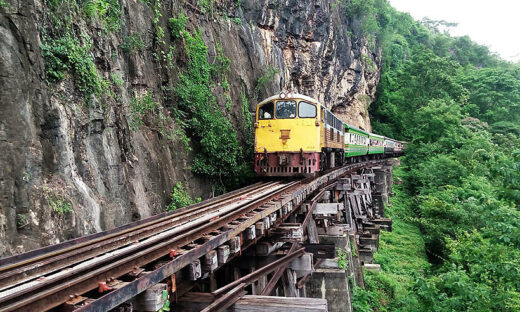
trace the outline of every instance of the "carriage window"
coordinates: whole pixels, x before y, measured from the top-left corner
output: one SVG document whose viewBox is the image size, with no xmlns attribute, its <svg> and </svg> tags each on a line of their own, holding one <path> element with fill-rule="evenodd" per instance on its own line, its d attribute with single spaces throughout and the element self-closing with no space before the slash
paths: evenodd
<svg viewBox="0 0 520 312">
<path fill-rule="evenodd" d="M 295 118 L 296 114 L 296 102 L 294 101 L 278 101 L 276 104 L 276 118 L 278 119 L 282 119 Z"/>
<path fill-rule="evenodd" d="M 263 105 L 259 108 L 258 115 L 258 119 L 262 120 L 269 119 L 273 119 L 274 115 L 274 103 L 271 102 Z"/>
<path fill-rule="evenodd" d="M 316 106 L 306 102 L 300 101 L 299 104 L 298 110 L 298 114 L 300 118 L 315 118 L 316 116 L 317 111 L 316 110 Z"/>
</svg>

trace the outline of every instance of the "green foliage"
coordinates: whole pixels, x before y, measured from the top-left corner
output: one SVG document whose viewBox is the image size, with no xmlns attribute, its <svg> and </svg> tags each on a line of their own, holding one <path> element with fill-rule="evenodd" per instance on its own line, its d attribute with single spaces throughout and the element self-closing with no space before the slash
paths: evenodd
<svg viewBox="0 0 520 312">
<path fill-rule="evenodd" d="M 42 51 L 46 64 L 46 71 L 47 81 L 53 83 L 58 82 L 64 78 L 66 72 L 70 72 L 73 76 L 77 89 L 85 95 L 96 94 L 100 94 L 104 91 L 106 84 L 99 75 L 90 52 L 90 38 L 85 37 L 85 42 L 82 42 L 77 38 L 67 36 L 55 40 L 49 39 L 44 41 L 42 45 Z"/>
<path fill-rule="evenodd" d="M 396 195 L 392 200 L 392 208 L 387 210 L 393 221 L 393 232 L 381 231 L 379 250 L 374 256 L 375 262 L 381 264 L 381 272 L 376 273 L 365 271 L 365 289 L 355 287 L 353 291 L 352 304 L 355 311 L 419 311 L 419 299 L 413 289 L 415 280 L 426 272 L 430 267 L 427 261 L 424 241 L 415 216 L 410 209 L 412 201 L 404 191 L 404 185 L 394 185 L 393 191 Z M 395 180 L 400 180 L 405 176 L 403 170 L 399 169 L 394 172 Z"/>
<path fill-rule="evenodd" d="M 146 47 L 141 37 L 141 32 L 140 34 L 139 32 L 132 35 L 126 36 L 123 38 L 123 42 L 120 46 L 122 50 L 128 53 L 130 53 L 133 51 L 141 51 L 145 49 Z"/>
<path fill-rule="evenodd" d="M 28 224 L 28 218 L 26 214 L 17 214 L 16 217 L 16 224 L 18 229 L 20 229 L 24 227 Z"/>
<path fill-rule="evenodd" d="M 123 79 L 122 79 L 118 73 L 111 73 L 110 75 L 110 79 L 113 84 L 118 87 L 122 87 L 124 83 Z"/>
<path fill-rule="evenodd" d="M 387 0 L 340 0 L 341 6 L 345 8 L 346 15 L 349 19 L 354 32 L 353 33 L 358 37 L 365 36 L 370 41 L 376 39 L 380 41 L 382 40 L 389 22 L 389 15 L 388 11 L 390 8 Z"/>
<path fill-rule="evenodd" d="M 347 269 L 348 267 L 348 253 L 346 250 L 342 249 L 338 249 L 337 251 L 338 267 L 338 268 L 343 269 Z"/>
<path fill-rule="evenodd" d="M 258 78 L 255 88 L 255 93 L 258 94 L 263 87 L 270 81 L 274 78 L 274 76 L 280 72 L 279 69 L 277 69 L 269 65 L 266 71 L 262 76 Z"/>
<path fill-rule="evenodd" d="M 408 141 L 407 155 L 403 160 L 404 170 L 399 174 L 403 182 L 398 201 L 405 200 L 393 211 L 394 231 L 404 228 L 419 228 L 428 259 L 434 265 L 408 270 L 406 260 L 424 258 L 424 254 L 410 254 L 417 246 L 398 247 L 411 239 L 386 240 L 383 236 L 376 262 L 382 264 L 383 270 L 380 274 L 367 274 L 367 289 L 355 291 L 353 304 L 360 311 L 518 311 L 520 307 L 519 263 L 520 241 L 520 159 L 518 150 L 520 129 L 520 76 L 518 66 L 506 63 L 466 37 L 453 38 L 436 29 L 445 26 L 442 22 L 432 21 L 425 23 L 415 22 L 410 16 L 388 8 L 386 12 L 386 26 L 381 28 L 383 52 L 383 69 L 376 102 L 369 107 L 375 132 Z M 358 3 L 360 12 L 368 9 Z M 395 214 L 409 225 L 401 223 Z M 410 231 L 407 237 L 414 237 Z"/>
<path fill-rule="evenodd" d="M 52 194 L 51 192 L 47 192 L 46 196 L 47 196 L 48 203 L 54 212 L 56 212 L 60 214 L 68 213 L 72 212 L 72 203 L 69 201 L 63 198 L 61 195 L 57 194 Z"/>
<path fill-rule="evenodd" d="M 201 201 L 201 198 L 192 199 L 182 184 L 182 182 L 177 182 L 171 195 L 171 203 L 167 206 L 166 210 L 171 211 L 197 203 Z"/>
<path fill-rule="evenodd" d="M 242 149 L 237 138 L 236 133 L 231 123 L 219 109 L 216 99 L 211 90 L 215 87 L 211 81 L 221 76 L 229 69 L 229 59 L 221 55 L 217 57 L 214 63 L 209 63 L 207 59 L 207 48 L 204 42 L 200 31 L 193 34 L 181 29 L 185 42 L 185 49 L 188 60 L 187 70 L 179 74 L 179 81 L 174 91 L 180 110 L 186 113 L 187 127 L 196 143 L 197 151 L 191 169 L 195 173 L 209 177 L 213 182 L 223 186 L 235 186 L 239 183 L 237 174 L 240 170 L 243 162 Z M 217 54 L 222 53 L 217 50 Z"/>
<path fill-rule="evenodd" d="M 130 112 L 131 116 L 130 121 L 130 125 L 131 129 L 135 131 L 140 128 L 144 124 L 144 120 L 145 116 L 149 113 L 153 113 L 159 105 L 153 100 L 153 92 L 149 91 L 143 95 L 134 97 L 130 104 Z"/>
<path fill-rule="evenodd" d="M 203 13 L 209 13 L 211 17 L 212 16 L 214 12 L 214 4 L 215 0 L 197 0 L 197 4 Z"/>
<path fill-rule="evenodd" d="M 0 0 L 0 8 L 6 8 L 8 9 L 12 7 L 10 3 L 6 0 Z"/>
<path fill-rule="evenodd" d="M 182 13 L 181 12 L 177 18 L 170 18 L 169 21 L 169 25 L 171 32 L 172 38 L 175 39 L 180 39 L 183 37 L 183 33 L 185 30 L 187 22 L 187 17 Z"/>
<path fill-rule="evenodd" d="M 108 31 L 116 31 L 120 30 L 121 26 L 121 17 L 122 11 L 118 0 L 88 0 L 84 2 L 83 7 L 85 15 L 90 18 L 96 18 L 100 19 Z"/>
</svg>

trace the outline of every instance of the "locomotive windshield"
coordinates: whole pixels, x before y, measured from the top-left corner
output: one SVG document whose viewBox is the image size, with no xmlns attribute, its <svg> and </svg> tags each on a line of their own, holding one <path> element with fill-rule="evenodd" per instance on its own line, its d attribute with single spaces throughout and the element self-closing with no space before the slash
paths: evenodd
<svg viewBox="0 0 520 312">
<path fill-rule="evenodd" d="M 274 113 L 274 103 L 272 102 L 265 104 L 260 107 L 258 113 L 258 119 L 264 120 L 267 119 L 273 119 Z"/>
<path fill-rule="evenodd" d="M 312 104 L 302 101 L 299 102 L 298 114 L 300 118 L 315 118 L 317 113 L 316 106 Z"/>
<path fill-rule="evenodd" d="M 296 101 L 292 100 L 287 100 L 289 101 L 277 101 L 276 106 L 276 118 L 279 119 L 284 119 L 295 118 L 296 114 Z"/>
</svg>

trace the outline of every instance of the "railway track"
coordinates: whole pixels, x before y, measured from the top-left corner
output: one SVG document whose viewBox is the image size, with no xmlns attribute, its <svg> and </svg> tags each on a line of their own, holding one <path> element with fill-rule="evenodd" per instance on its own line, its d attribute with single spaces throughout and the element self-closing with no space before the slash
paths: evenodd
<svg viewBox="0 0 520 312">
<path fill-rule="evenodd" d="M 52 302 L 41 302 L 41 301 L 76 285 L 80 285 L 91 277 L 111 273 L 110 276 L 118 275 L 162 257 L 166 248 L 168 254 L 173 250 L 178 250 L 205 234 L 219 229 L 222 219 L 231 220 L 239 217 L 238 212 L 245 213 L 247 209 L 262 201 L 270 195 L 276 194 L 298 183 L 266 182 L 251 186 L 213 200 L 186 208 L 130 227 L 68 246 L 63 246 L 30 254 L 24 257 L 15 257 L 4 259 L 0 268 L 0 311 L 26 310 L 37 302 L 38 310 L 48 310 L 67 300 L 68 295 Z M 74 293 L 81 293 L 93 287 L 78 287 Z M 131 266 L 121 266 L 122 262 L 128 262 L 135 258 Z M 104 278 L 94 278 L 99 281 Z M 98 286 L 96 281 L 94 288 Z"/>
<path fill-rule="evenodd" d="M 321 178 L 308 179 L 300 181 L 287 182 L 275 181 L 259 183 L 171 213 L 165 213 L 112 230 L 92 235 L 20 255 L 0 260 L 0 311 L 45 311 L 57 307 L 78 294 L 84 294 L 97 288 L 106 290 L 110 289 L 110 295 L 92 299 L 78 311 L 106 311 L 129 299 L 133 296 L 166 278 L 202 256 L 240 234 L 257 221 L 277 212 L 280 206 L 266 204 L 277 199 L 281 204 L 290 202 L 293 198 L 284 198 L 285 194 L 298 191 L 303 186 Z M 127 282 L 109 283 L 146 266 L 159 268 L 146 275 Z M 347 172 L 377 162 L 373 161 L 368 163 L 349 165 L 333 171 Z M 300 201 L 305 198 L 299 195 Z"/>
</svg>

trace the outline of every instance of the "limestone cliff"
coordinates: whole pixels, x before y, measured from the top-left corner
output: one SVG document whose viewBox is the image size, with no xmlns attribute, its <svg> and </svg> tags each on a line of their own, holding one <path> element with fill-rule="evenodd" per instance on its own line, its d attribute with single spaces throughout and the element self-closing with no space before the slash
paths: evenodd
<svg viewBox="0 0 520 312">
<path fill-rule="evenodd" d="M 208 48 L 208 58 L 212 62 L 221 52 L 231 60 L 228 76 L 230 104 L 225 115 L 236 125 L 243 117 L 241 110 L 244 96 L 249 99 L 250 110 L 260 98 L 285 90 L 292 90 L 318 98 L 347 122 L 371 131 L 366 108 L 373 99 L 379 77 L 380 49 L 369 48 L 363 39 L 353 40 L 350 23 L 341 7 L 327 0 L 241 0 L 170 1 L 162 0 L 4 0 L 0 5 L 0 256 L 21 252 L 74 237 L 118 226 L 162 211 L 176 182 L 181 180 L 194 196 L 209 197 L 212 189 L 204 178 L 191 174 L 190 165 L 194 151 L 187 150 L 177 137 L 164 137 L 161 127 L 178 128 L 168 109 L 174 100 L 168 94 L 167 87 L 175 84 L 186 63 L 178 45 L 169 35 L 168 18 L 187 15 L 187 29 L 193 32 L 199 29 Z M 87 57 L 92 59 L 104 85 L 112 82 L 103 96 L 93 92 L 86 97 L 81 85 L 67 67 L 62 67 L 66 75 L 49 78 L 49 57 L 44 58 L 43 37 L 60 30 L 54 24 L 63 22 L 81 41 L 88 43 Z M 133 101 L 151 93 L 161 112 L 159 121 L 145 117 L 140 127 L 132 127 L 130 108 Z M 117 27 L 109 31 L 101 17 L 92 16 L 92 4 L 118 3 Z M 224 111 L 226 100 L 217 86 L 214 90 Z M 66 11 L 53 11 L 55 6 L 65 6 Z"/>
</svg>

